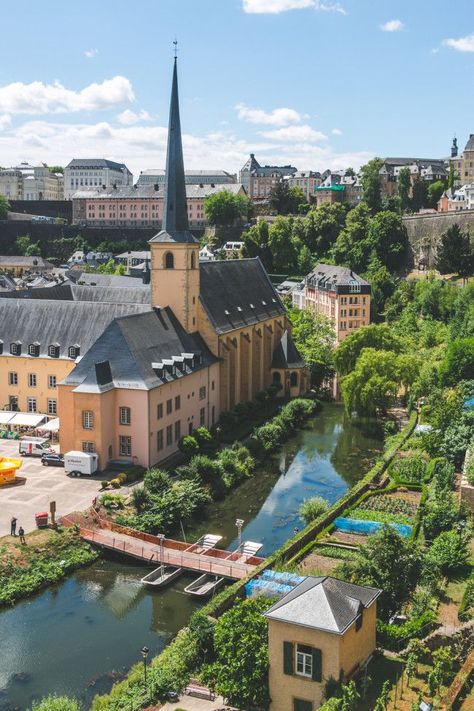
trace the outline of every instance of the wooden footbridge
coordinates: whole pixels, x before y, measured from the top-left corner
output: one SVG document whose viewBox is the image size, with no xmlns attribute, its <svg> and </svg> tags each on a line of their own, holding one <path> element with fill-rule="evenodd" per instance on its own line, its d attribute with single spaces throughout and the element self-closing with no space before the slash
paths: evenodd
<svg viewBox="0 0 474 711">
<path fill-rule="evenodd" d="M 127 555 L 150 564 L 157 565 L 164 564 L 202 573 L 209 573 L 216 576 L 237 580 L 245 577 L 253 571 L 264 559 L 244 550 L 239 550 L 232 552 L 209 547 L 203 539 L 193 544 L 155 536 L 119 525 L 98 517 L 95 524 L 79 522 L 73 514 L 62 518 L 62 525 L 79 525 L 79 535 L 91 544 Z"/>
</svg>

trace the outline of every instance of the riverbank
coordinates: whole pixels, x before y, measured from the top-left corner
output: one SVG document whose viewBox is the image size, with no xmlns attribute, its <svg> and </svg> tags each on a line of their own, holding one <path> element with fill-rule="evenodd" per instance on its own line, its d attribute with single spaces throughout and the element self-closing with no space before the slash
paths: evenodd
<svg viewBox="0 0 474 711">
<path fill-rule="evenodd" d="M 19 600 L 35 593 L 47 586 L 61 581 L 70 573 L 80 567 L 90 564 L 99 557 L 99 553 L 86 543 L 72 530 L 41 529 L 27 534 L 25 538 L 26 543 L 20 543 L 19 537 L 7 536 L 0 538 L 0 608 L 13 604 Z"/>
</svg>

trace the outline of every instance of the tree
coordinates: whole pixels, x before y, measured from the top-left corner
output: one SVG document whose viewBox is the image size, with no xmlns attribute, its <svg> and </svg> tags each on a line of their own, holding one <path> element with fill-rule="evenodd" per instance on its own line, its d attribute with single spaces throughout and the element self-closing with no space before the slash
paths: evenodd
<svg viewBox="0 0 474 711">
<path fill-rule="evenodd" d="M 454 224 L 442 235 L 436 258 L 436 267 L 441 274 L 446 274 L 453 273 L 458 274 L 464 279 L 474 274 L 474 250 L 471 245 L 469 233 L 463 233 L 458 224 Z"/>
<path fill-rule="evenodd" d="M 416 674 L 417 668 L 417 661 L 416 657 L 413 653 L 409 653 L 407 657 L 405 667 L 405 671 L 407 678 L 407 684 L 410 688 L 410 679 Z"/>
<path fill-rule="evenodd" d="M 446 355 L 440 369 L 441 377 L 443 384 L 450 386 L 454 386 L 462 380 L 470 380 L 474 378 L 474 335 L 473 337 L 456 339 L 449 344 Z"/>
<path fill-rule="evenodd" d="M 451 574 L 467 564 L 469 557 L 469 553 L 470 533 L 462 530 L 443 531 L 433 542 L 426 556 L 427 562 L 435 565 L 443 575 Z"/>
<path fill-rule="evenodd" d="M 301 187 L 296 186 L 289 188 L 288 194 L 288 212 L 293 215 L 300 213 L 301 209 L 303 205 L 307 204 L 307 199 L 305 194 Z"/>
<path fill-rule="evenodd" d="M 226 698 L 227 702 L 244 709 L 255 706 L 266 706 L 269 700 L 268 683 L 268 640 L 267 623 L 262 613 L 273 603 L 270 599 L 256 598 L 237 603 L 220 617 L 215 625 L 214 644 L 216 661 L 204 669 L 204 677 L 208 683 Z"/>
<path fill-rule="evenodd" d="M 391 212 L 385 211 L 380 211 L 370 222 L 368 237 L 371 248 L 381 264 L 386 266 L 391 271 L 400 270 L 405 265 L 408 246 L 408 237 L 406 229 L 403 224 L 401 216 Z"/>
<path fill-rule="evenodd" d="M 445 184 L 443 181 L 439 180 L 433 182 L 428 185 L 427 192 L 427 206 L 436 210 L 438 202 L 442 195 L 445 190 Z"/>
<path fill-rule="evenodd" d="M 418 177 L 413 181 L 412 192 L 412 197 L 410 203 L 412 212 L 417 212 L 427 205 L 428 201 L 428 197 L 427 182 L 423 179 Z"/>
<path fill-rule="evenodd" d="M 8 200 L 5 196 L 1 195 L 0 196 L 0 220 L 4 220 L 7 219 L 8 213 L 11 208 L 10 204 Z"/>
<path fill-rule="evenodd" d="M 317 386 L 332 378 L 334 373 L 333 351 L 335 340 L 334 322 L 323 314 L 315 314 L 308 310 L 293 307 L 287 312 L 293 327 L 292 336 L 297 349 L 310 370 L 312 383 Z"/>
<path fill-rule="evenodd" d="M 234 194 L 227 190 L 221 190 L 206 197 L 204 201 L 204 210 L 207 218 L 211 224 L 218 226 L 228 226 L 232 225 L 238 220 L 248 215 L 249 206 L 249 202 L 247 198 L 241 195 Z"/>
<path fill-rule="evenodd" d="M 63 174 L 64 172 L 64 167 L 57 165 L 53 165 L 55 166 L 49 166 L 48 169 L 50 173 L 58 173 Z"/>
<path fill-rule="evenodd" d="M 372 324 L 361 328 L 347 336 L 338 347 L 334 355 L 334 360 L 337 372 L 341 375 L 347 374 L 354 369 L 358 358 L 364 348 L 370 348 L 378 350 L 391 351 L 395 353 L 400 353 L 403 348 L 402 340 L 385 324 Z"/>
<path fill-rule="evenodd" d="M 262 261 L 266 269 L 271 272 L 273 269 L 273 258 L 269 243 L 269 226 L 267 221 L 263 219 L 259 219 L 256 225 L 252 225 L 249 230 L 243 233 L 242 238 L 244 243 L 243 248 L 243 252 L 244 256 L 253 257 L 259 257 Z"/>
<path fill-rule="evenodd" d="M 38 702 L 32 702 L 31 711 L 82 711 L 83 708 L 79 701 L 70 697 L 51 695 Z"/>
<path fill-rule="evenodd" d="M 398 175 L 397 188 L 397 193 L 400 200 L 400 206 L 402 212 L 406 212 L 409 206 L 410 202 L 411 174 L 409 167 L 405 167 L 400 170 Z"/>
<path fill-rule="evenodd" d="M 360 548 L 353 562 L 349 565 L 350 575 L 350 580 L 359 584 L 373 586 L 382 590 L 377 603 L 378 614 L 382 620 L 388 620 L 392 614 L 398 611 L 409 597 L 417 583 L 421 567 L 421 556 L 417 547 L 407 539 L 402 537 L 390 526 L 384 525 L 376 534 L 369 536 L 366 544 Z"/>
<path fill-rule="evenodd" d="M 303 519 L 307 525 L 327 511 L 329 507 L 328 503 L 322 496 L 317 496 L 304 500 L 299 509 L 299 514 Z"/>
<path fill-rule="evenodd" d="M 277 273 L 281 273 L 294 272 L 297 264 L 297 253 L 292 236 L 292 219 L 287 219 L 283 217 L 277 217 L 275 221 L 269 228 L 269 247 L 272 253 L 273 270 Z"/>
<path fill-rule="evenodd" d="M 333 248 L 332 252 L 336 263 L 348 266 L 357 271 L 363 271 L 367 268 L 370 258 L 373 246 L 369 236 L 369 229 L 371 217 L 370 209 L 366 203 L 361 203 L 348 213 L 344 229 L 339 234 Z"/>
<path fill-rule="evenodd" d="M 397 280 L 391 273 L 386 266 L 382 265 L 378 258 L 373 258 L 370 263 L 367 271 L 362 276 L 371 284 L 371 313 L 372 321 L 376 322 L 382 320 L 386 302 L 393 294 L 397 285 Z"/>
<path fill-rule="evenodd" d="M 279 215 L 283 215 L 289 213 L 290 198 L 288 182 L 281 177 L 275 184 L 271 191 L 269 201 L 271 206 Z"/>
<path fill-rule="evenodd" d="M 375 214 L 381 209 L 382 203 L 380 176 L 379 172 L 383 162 L 380 158 L 375 158 L 361 168 L 361 177 L 363 200 L 367 205 L 371 213 Z"/>
<path fill-rule="evenodd" d="M 41 256 L 41 251 L 38 243 L 33 243 L 29 235 L 21 236 L 17 238 L 15 243 L 20 253 L 25 256 Z"/>
<path fill-rule="evenodd" d="M 389 700 L 390 690 L 390 681 L 386 680 L 383 684 L 381 692 L 379 696 L 376 701 L 376 703 L 374 707 L 374 711 L 385 711 Z"/>
</svg>

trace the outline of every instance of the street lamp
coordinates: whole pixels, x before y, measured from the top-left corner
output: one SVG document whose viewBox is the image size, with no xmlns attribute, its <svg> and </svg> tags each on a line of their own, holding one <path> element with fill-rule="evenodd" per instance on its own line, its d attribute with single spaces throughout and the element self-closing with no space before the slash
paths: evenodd
<svg viewBox="0 0 474 711">
<path fill-rule="evenodd" d="M 143 656 L 144 670 L 144 678 L 145 688 L 147 688 L 147 658 L 149 651 L 149 650 L 145 645 L 141 650 L 142 658 Z"/>
<path fill-rule="evenodd" d="M 243 519 L 237 518 L 235 524 L 238 530 L 238 534 L 239 548 L 242 542 L 242 528 L 244 523 Z"/>
</svg>

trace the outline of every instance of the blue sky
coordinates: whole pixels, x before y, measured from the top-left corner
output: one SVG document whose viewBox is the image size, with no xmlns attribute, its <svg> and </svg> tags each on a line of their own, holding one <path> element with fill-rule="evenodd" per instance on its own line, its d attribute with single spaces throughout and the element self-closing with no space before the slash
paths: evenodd
<svg viewBox="0 0 474 711">
<path fill-rule="evenodd" d="M 407 155 L 434 157 L 447 155 L 454 133 L 462 148 L 474 127 L 474 5 L 471 0 L 457 0 L 455 13 L 444 0 L 155 0 L 84 0 L 75 3 L 56 0 L 9 5 L 9 31 L 4 33 L 0 49 L 0 164 L 6 166 L 25 160 L 64 164 L 74 157 L 105 157 L 126 162 L 137 177 L 141 169 L 164 166 L 173 38 L 178 37 L 181 109 L 187 167 L 238 170 L 252 150 L 261 162 L 292 163 L 301 169 L 357 167 L 374 155 Z"/>
</svg>

